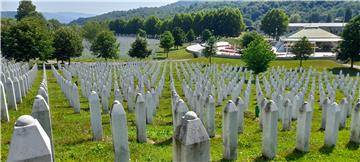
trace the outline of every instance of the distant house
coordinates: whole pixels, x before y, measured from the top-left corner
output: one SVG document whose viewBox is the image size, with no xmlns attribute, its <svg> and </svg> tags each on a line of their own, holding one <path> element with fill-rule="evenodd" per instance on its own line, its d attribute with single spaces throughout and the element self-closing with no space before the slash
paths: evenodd
<svg viewBox="0 0 360 162">
<path fill-rule="evenodd" d="M 288 28 L 289 33 L 291 33 L 297 31 L 301 29 L 308 28 L 320 28 L 329 32 L 335 34 L 339 35 L 343 30 L 346 24 L 347 23 L 289 23 Z"/>
<path fill-rule="evenodd" d="M 342 40 L 340 36 L 331 33 L 321 28 L 306 28 L 296 31 L 298 32 L 291 33 L 280 38 L 279 42 L 277 42 L 276 47 L 276 52 L 283 52 L 287 53 L 291 52 L 291 48 L 294 43 L 298 41 L 305 36 L 310 42 L 314 44 L 314 53 L 317 52 L 331 52 L 333 48 L 337 46 L 339 42 L 343 41 Z"/>
</svg>

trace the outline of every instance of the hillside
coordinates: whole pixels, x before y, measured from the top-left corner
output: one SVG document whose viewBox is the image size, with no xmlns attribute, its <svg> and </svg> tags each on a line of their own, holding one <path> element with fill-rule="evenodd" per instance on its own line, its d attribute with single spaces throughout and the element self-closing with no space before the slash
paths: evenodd
<svg viewBox="0 0 360 162">
<path fill-rule="evenodd" d="M 345 8 L 351 8 L 354 16 L 355 15 L 360 13 L 360 3 L 356 1 L 304 1 L 286 2 L 282 1 L 274 2 L 253 2 L 247 1 L 211 2 L 180 1 L 161 7 L 153 7 L 141 8 L 125 11 L 114 11 L 104 14 L 87 18 L 80 18 L 71 22 L 71 24 L 83 24 L 87 21 L 97 21 L 110 20 L 118 18 L 123 18 L 127 19 L 138 16 L 143 17 L 154 15 L 163 18 L 173 17 L 176 13 L 193 12 L 210 9 L 221 8 L 226 6 L 239 8 L 243 14 L 246 23 L 249 25 L 257 21 L 268 11 L 274 8 L 283 8 L 289 16 L 298 12 L 301 18 L 301 22 L 308 22 L 311 20 L 317 22 L 325 22 L 329 14 L 333 19 L 343 17 Z"/>
<path fill-rule="evenodd" d="M 52 19 L 57 19 L 59 22 L 64 23 L 68 23 L 76 19 L 83 17 L 88 17 L 93 16 L 95 15 L 81 13 L 73 12 L 42 12 L 42 13 L 47 20 Z M 1 11 L 1 17 L 14 18 L 16 14 L 16 11 Z"/>
</svg>

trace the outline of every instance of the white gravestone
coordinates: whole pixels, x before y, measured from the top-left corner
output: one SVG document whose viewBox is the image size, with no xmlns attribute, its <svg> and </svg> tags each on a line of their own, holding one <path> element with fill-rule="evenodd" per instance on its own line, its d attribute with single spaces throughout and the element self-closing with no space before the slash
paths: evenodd
<svg viewBox="0 0 360 162">
<path fill-rule="evenodd" d="M 28 115 L 24 115 L 19 117 L 15 124 L 12 137 L 10 144 L 9 152 L 7 162 L 18 162 L 22 161 L 31 162 L 52 162 L 51 142 L 48 136 L 38 121 L 31 116 Z"/>
<path fill-rule="evenodd" d="M 122 105 L 119 101 L 115 100 L 113 104 L 113 107 L 111 111 L 111 122 L 112 138 L 114 147 L 115 155 L 115 162 L 128 162 L 130 158 L 130 154 L 128 140 L 128 132 L 126 114 Z"/>
<path fill-rule="evenodd" d="M 350 134 L 350 141 L 356 143 L 360 144 L 360 98 L 359 98 L 357 103 L 356 104 L 352 114 L 352 118 Z"/>
<path fill-rule="evenodd" d="M 4 86 L 3 85 L 1 81 L 0 83 L 0 96 L 1 94 L 0 98 L 1 106 L 0 104 L 1 108 L 1 120 L 7 122 L 9 122 L 9 116 L 7 102 L 5 94 Z"/>
<path fill-rule="evenodd" d="M 147 135 L 146 132 L 146 108 L 145 101 L 141 93 L 138 93 L 136 97 L 135 109 L 136 121 L 137 139 L 137 141 L 141 143 L 146 142 Z"/>
<path fill-rule="evenodd" d="M 102 119 L 101 115 L 100 104 L 98 94 L 94 91 L 93 90 L 89 96 L 89 101 L 90 113 L 91 123 L 93 138 L 95 140 L 101 140 L 102 138 Z"/>
<path fill-rule="evenodd" d="M 307 152 L 309 151 L 310 143 L 310 133 L 311 129 L 312 113 L 312 108 L 310 103 L 305 102 L 299 110 L 299 113 L 297 121 L 296 139 L 296 149 L 303 152 Z"/>
<path fill-rule="evenodd" d="M 277 128 L 278 114 L 278 110 L 276 105 L 271 99 L 270 101 L 266 103 L 266 105 L 263 110 L 263 124 L 262 143 L 262 155 L 268 159 L 272 159 L 275 157 L 277 148 Z"/>
<path fill-rule="evenodd" d="M 229 160 L 233 160 L 237 159 L 237 145 L 238 131 L 237 120 L 238 116 L 238 112 L 237 108 L 233 102 L 234 101 L 229 100 L 223 112 L 223 129 L 222 133 L 223 147 L 223 159 Z"/>
<path fill-rule="evenodd" d="M 341 111 L 337 103 L 334 102 L 328 109 L 326 114 L 327 114 L 326 122 L 325 135 L 325 146 L 330 147 L 331 147 L 335 146 L 338 138 L 339 125 L 340 119 Z"/>
<path fill-rule="evenodd" d="M 175 134 L 175 146 L 177 149 L 176 156 L 178 158 L 173 160 L 176 162 L 186 162 L 184 161 L 193 162 L 205 162 L 210 161 L 210 139 L 206 131 L 206 130 L 201 121 L 197 116 L 195 112 L 189 110 L 182 119 L 181 125 L 176 129 Z"/>
</svg>

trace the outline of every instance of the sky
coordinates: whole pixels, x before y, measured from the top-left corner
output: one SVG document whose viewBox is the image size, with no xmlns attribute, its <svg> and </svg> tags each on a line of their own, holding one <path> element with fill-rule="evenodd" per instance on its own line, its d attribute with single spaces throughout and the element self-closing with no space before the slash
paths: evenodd
<svg viewBox="0 0 360 162">
<path fill-rule="evenodd" d="M 96 14 L 100 14 L 110 12 L 112 11 L 127 10 L 133 9 L 141 7 L 157 7 L 172 3 L 179 0 L 102 0 L 104 1 L 98 0 L 33 0 L 33 4 L 35 4 L 37 8 L 37 11 L 44 12 L 74 12 L 91 14 L 95 15 Z M 18 6 L 19 0 L 1 0 L 1 11 L 16 11 Z"/>
</svg>

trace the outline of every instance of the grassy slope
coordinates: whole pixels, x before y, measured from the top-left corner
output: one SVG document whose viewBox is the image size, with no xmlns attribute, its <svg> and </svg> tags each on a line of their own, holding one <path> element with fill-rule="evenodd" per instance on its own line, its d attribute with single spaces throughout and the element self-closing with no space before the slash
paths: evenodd
<svg viewBox="0 0 360 162">
<path fill-rule="evenodd" d="M 91 140 L 90 119 L 88 104 L 85 98 L 81 98 L 81 114 L 74 114 L 72 109 L 56 82 L 51 71 L 47 71 L 48 77 L 50 95 L 50 102 L 53 126 L 56 159 L 59 161 L 113 161 L 113 152 L 110 127 L 110 118 L 108 114 L 102 114 L 102 123 L 104 131 L 104 137 L 103 141 L 95 142 Z M 305 154 L 294 151 L 296 135 L 296 122 L 293 122 L 291 131 L 285 132 L 281 132 L 279 122 L 278 145 L 278 153 L 275 160 L 278 161 L 293 160 L 306 161 L 342 161 L 346 159 L 349 161 L 357 161 L 360 157 L 358 145 L 348 143 L 349 139 L 349 131 L 350 119 L 347 119 L 347 127 L 339 132 L 339 138 L 337 146 L 333 149 L 329 149 L 323 148 L 324 138 L 324 132 L 317 130 L 320 126 L 321 112 L 318 108 L 318 104 L 316 101 L 315 106 L 315 111 L 313 115 L 310 152 Z M 140 144 L 136 142 L 136 134 L 134 117 L 133 113 L 127 113 L 129 133 L 129 143 L 132 161 L 171 161 L 172 157 L 172 149 L 171 140 L 172 132 L 171 111 L 169 81 L 167 76 L 164 88 L 163 95 L 160 101 L 160 106 L 154 119 L 154 125 L 147 125 L 147 130 L 149 142 L 145 144 Z M 258 127 L 258 123 L 254 116 L 255 94 L 255 86 L 252 85 L 251 105 L 249 110 L 246 114 L 245 123 L 245 133 L 239 136 L 238 145 L 238 161 L 263 160 L 261 157 L 261 132 Z M 26 97 L 24 103 L 20 104 L 18 111 L 10 110 L 10 115 L 11 119 L 10 123 L 2 123 L 1 152 L 3 162 L 6 158 L 12 131 L 13 124 L 18 117 L 23 114 L 31 114 L 32 103 L 42 78 L 39 71 L 38 76 L 30 93 Z M 211 140 L 211 161 L 220 161 L 222 156 L 221 123 L 223 106 L 217 107 L 216 116 L 216 137 Z M 304 63 L 304 67 L 312 66 L 320 70 L 324 68 L 335 71 L 342 66 L 332 61 L 322 60 L 309 60 Z M 298 67 L 298 61 L 272 61 L 271 66 Z M 213 58 L 214 63 L 244 64 L 240 60 L 232 59 Z M 179 94 L 182 95 L 181 82 L 176 80 L 176 87 Z M 201 58 L 199 59 L 191 59 L 190 62 L 206 62 L 208 59 Z M 174 58 L 180 57 L 174 55 L 174 50 L 169 57 Z M 175 51 L 185 56 L 189 55 L 181 51 Z M 337 100 L 339 101 L 342 95 L 338 93 Z M 127 107 L 126 102 L 122 102 L 125 109 Z M 174 77 L 176 78 L 175 68 L 173 68 L 174 72 Z M 317 93 L 314 100 L 318 100 Z M 111 101 L 113 100 L 113 96 L 111 96 Z"/>
</svg>

